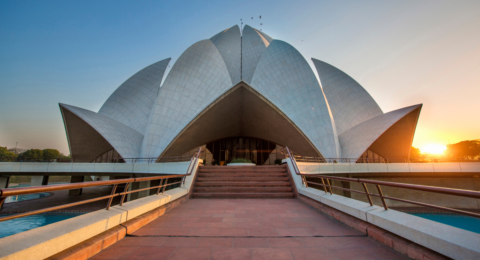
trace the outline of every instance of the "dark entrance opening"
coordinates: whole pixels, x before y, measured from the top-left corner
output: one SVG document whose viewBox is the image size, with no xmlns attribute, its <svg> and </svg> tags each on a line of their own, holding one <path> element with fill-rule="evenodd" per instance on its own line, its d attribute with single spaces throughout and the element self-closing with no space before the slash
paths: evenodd
<svg viewBox="0 0 480 260">
<path fill-rule="evenodd" d="M 227 164 L 232 161 L 232 159 L 238 158 L 247 159 L 258 165 L 275 165 L 275 160 L 284 158 L 280 151 L 283 147 L 273 142 L 257 138 L 249 137 L 230 137 L 228 138 L 221 139 L 207 143 L 205 147 L 207 150 L 204 156 L 206 161 L 206 165 L 222 165 Z M 211 154 L 211 156 L 207 155 Z"/>
</svg>

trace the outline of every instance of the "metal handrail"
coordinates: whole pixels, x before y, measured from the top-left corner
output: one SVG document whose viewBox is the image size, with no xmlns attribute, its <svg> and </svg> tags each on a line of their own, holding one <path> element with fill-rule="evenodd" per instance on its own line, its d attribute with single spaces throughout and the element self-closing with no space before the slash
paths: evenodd
<svg viewBox="0 0 480 260">
<path fill-rule="evenodd" d="M 124 202 L 126 195 L 152 189 L 157 189 L 156 195 L 163 194 L 167 186 L 178 184 L 185 184 L 186 177 L 192 175 L 193 172 L 198 161 L 201 148 L 198 150 L 191 159 L 186 174 L 174 174 L 163 176 L 145 177 L 103 181 L 97 181 L 77 183 L 64 184 L 45 186 L 26 187 L 6 189 L 0 189 L 0 209 L 7 197 L 20 195 L 33 194 L 43 192 L 48 192 L 101 186 L 113 185 L 113 187 L 110 195 L 100 197 L 62 205 L 17 214 L 0 218 L 0 222 L 13 219 L 62 209 L 89 203 L 101 200 L 109 199 L 105 209 L 109 210 L 113 199 L 115 197 L 121 196 L 120 203 L 119 205 L 122 206 Z M 130 191 L 128 191 L 129 184 L 136 182 L 151 181 L 153 180 L 160 180 L 159 185 Z M 182 178 L 180 181 L 172 183 L 167 183 L 170 178 Z M 126 184 L 122 192 L 117 192 L 117 187 L 122 184 Z"/>
<path fill-rule="evenodd" d="M 336 177 L 317 174 L 305 174 L 301 173 L 296 163 L 296 159 L 292 154 L 288 147 L 285 147 L 286 152 L 292 164 L 295 174 L 301 176 L 303 185 L 308 188 L 308 184 L 322 186 L 325 193 L 333 194 L 332 188 L 343 190 L 366 195 L 370 205 L 373 206 L 371 196 L 378 197 L 381 199 L 384 209 L 389 210 L 385 199 L 393 200 L 406 203 L 443 210 L 451 212 L 470 216 L 480 218 L 480 214 L 456 209 L 450 208 L 419 202 L 386 196 L 382 192 L 381 186 L 400 188 L 438 193 L 473 198 L 480 199 L 480 192 L 476 191 L 456 189 L 421 185 L 388 182 L 355 178 Z M 330 184 L 330 180 L 336 180 L 346 182 L 354 182 L 362 184 L 364 191 L 365 192 L 334 186 Z M 378 194 L 370 193 L 366 185 L 367 184 L 375 185 L 378 192 Z M 320 179 L 322 183 L 311 182 L 306 179 L 307 177 Z"/>
<path fill-rule="evenodd" d="M 311 156 L 307 156 L 301 155 L 294 151 L 289 148 L 290 155 L 287 153 L 286 148 L 282 148 L 280 153 L 284 154 L 285 158 L 292 156 L 298 161 L 305 162 L 330 163 L 437 163 L 460 162 L 480 162 L 480 158 L 476 159 L 452 158 L 443 158 L 421 159 L 416 159 L 394 158 L 345 158 L 341 157 L 337 158 L 328 158 Z"/>
<path fill-rule="evenodd" d="M 133 163 L 142 162 L 150 163 L 173 162 L 188 161 L 193 157 L 190 155 L 182 155 L 184 156 L 179 156 L 163 157 L 159 158 L 155 157 L 135 158 L 120 158 L 100 160 L 99 162 L 93 161 L 86 161 L 82 163 Z M 45 159 L 22 157 L 0 157 L 0 162 L 31 162 L 64 163 L 77 163 L 70 158 L 59 158 Z M 82 158 L 75 158 L 76 161 L 84 159 Z M 89 160 L 92 158 L 88 158 Z"/>
</svg>

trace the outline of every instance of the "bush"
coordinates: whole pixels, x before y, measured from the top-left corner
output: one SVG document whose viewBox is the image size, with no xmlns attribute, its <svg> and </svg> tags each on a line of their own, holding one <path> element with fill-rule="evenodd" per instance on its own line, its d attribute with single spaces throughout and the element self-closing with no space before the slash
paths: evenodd
<svg viewBox="0 0 480 260">
<path fill-rule="evenodd" d="M 235 158 L 229 163 L 252 163 L 252 161 L 248 159 L 244 158 Z"/>
<path fill-rule="evenodd" d="M 282 164 L 282 160 L 280 159 L 276 159 L 274 162 L 275 165 L 281 165 Z"/>
</svg>

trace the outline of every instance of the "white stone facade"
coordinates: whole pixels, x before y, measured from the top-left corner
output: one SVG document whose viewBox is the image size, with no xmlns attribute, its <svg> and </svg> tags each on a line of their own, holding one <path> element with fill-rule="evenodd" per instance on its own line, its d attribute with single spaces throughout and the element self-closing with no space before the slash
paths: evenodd
<svg viewBox="0 0 480 260">
<path fill-rule="evenodd" d="M 71 150 L 78 149 L 72 146 L 70 139 L 84 140 L 71 135 L 81 135 L 81 131 L 74 131 L 66 126 L 80 125 L 87 130 L 93 128 L 98 134 L 95 138 L 104 138 L 98 142 L 114 149 L 124 158 L 158 158 L 180 137 L 182 132 L 214 103 L 223 98 L 227 92 L 240 83 L 247 84 L 276 111 L 289 121 L 301 134 L 318 154 L 325 158 L 337 158 L 341 157 L 358 158 L 378 140 L 386 140 L 385 134 L 393 136 L 399 128 L 405 126 L 407 132 L 414 132 L 416 124 L 398 123 L 419 106 L 410 107 L 385 114 L 364 88 L 342 71 L 324 62 L 313 59 L 321 82 L 318 81 L 304 57 L 291 45 L 282 41 L 273 39 L 265 33 L 246 25 L 241 32 L 239 27 L 235 25 L 219 33 L 208 39 L 197 42 L 187 49 L 173 65 L 162 86 L 160 86 L 170 58 L 155 63 L 138 72 L 122 84 L 107 100 L 98 113 L 71 106 L 61 104 L 61 108 L 70 111 L 65 113 L 64 120 Z M 411 145 L 412 138 L 407 134 L 401 136 L 401 143 Z M 281 145 L 288 146 L 292 139 L 287 138 Z M 216 121 L 220 124 L 230 118 L 223 118 Z M 98 148 L 90 153 L 97 153 L 104 148 Z M 84 122 L 79 124 L 78 118 Z M 81 151 L 85 155 L 89 151 Z M 99 154 L 90 154 L 94 157 Z"/>
</svg>

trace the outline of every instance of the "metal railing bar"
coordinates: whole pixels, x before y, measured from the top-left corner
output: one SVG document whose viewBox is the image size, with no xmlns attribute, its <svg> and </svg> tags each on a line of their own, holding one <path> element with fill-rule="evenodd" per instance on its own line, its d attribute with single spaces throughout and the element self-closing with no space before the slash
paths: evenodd
<svg viewBox="0 0 480 260">
<path fill-rule="evenodd" d="M 79 205 L 86 204 L 88 203 L 106 199 L 117 196 L 116 194 L 112 195 L 108 195 L 96 198 L 71 203 L 58 206 L 51 207 L 39 210 L 36 210 L 17 214 L 0 218 L 0 222 L 17 218 L 48 212 L 66 208 Z"/>
<path fill-rule="evenodd" d="M 387 196 L 384 195 L 383 198 L 386 199 L 398 201 L 413 204 L 437 209 L 451 212 L 456 213 L 468 215 L 474 217 L 479 217 L 480 219 L 480 214 L 470 212 L 466 211 L 448 208 L 425 203 L 417 202 L 403 199 L 395 198 Z M 367 193 L 355 190 L 343 188 L 342 187 L 332 186 L 334 188 L 347 191 L 353 192 L 355 193 L 367 195 Z M 381 198 L 381 196 L 377 194 L 368 193 L 369 196 L 373 196 L 376 197 Z M 319 183 L 312 182 L 308 182 L 313 185 L 326 186 Z M 374 206 L 373 202 L 371 202 L 370 206 Z"/>
<path fill-rule="evenodd" d="M 156 188 L 158 187 L 149 187 L 147 188 L 130 191 L 122 192 L 91 199 L 71 203 L 58 206 L 51 207 L 39 210 L 22 213 L 17 214 L 1 218 L 0 217 L 0 222 L 16 218 L 28 216 L 43 213 L 57 210 L 74 206 L 81 205 L 101 200 L 108 199 L 113 199 L 113 198 L 121 195 L 123 199 L 125 195 L 142 191 Z M 176 182 L 169 184 L 163 185 L 164 189 L 167 186 L 177 184 L 181 182 Z M 108 211 L 109 207 L 107 207 Z"/>
<path fill-rule="evenodd" d="M 106 208 L 108 211 L 110 207 L 113 199 L 113 197 L 110 197 Z M 116 190 L 118 186 L 118 184 L 115 184 L 112 189 L 111 195 L 115 194 Z"/>
<path fill-rule="evenodd" d="M 120 203 L 120 204 L 118 205 L 123 206 L 124 200 L 126 196 L 126 193 L 125 192 L 127 192 L 129 187 L 130 183 L 126 183 L 124 190 L 124 191 L 125 195 L 124 193 L 121 198 Z"/>
<path fill-rule="evenodd" d="M 388 207 L 386 202 L 382 191 L 380 186 L 378 185 L 376 185 L 377 191 L 378 189 L 379 197 L 380 197 L 385 210 L 388 210 Z"/>
<path fill-rule="evenodd" d="M 380 186 L 385 186 L 399 188 L 403 188 L 413 190 L 417 190 L 459 196 L 480 199 L 480 192 L 476 191 L 455 189 L 411 184 L 395 183 L 380 181 L 355 178 L 334 177 L 325 175 L 303 174 L 299 171 L 295 158 L 292 154 L 288 147 L 285 147 L 286 154 L 282 149 L 282 151 L 290 160 L 296 174 L 302 177 L 302 184 L 304 184 L 307 188 L 309 183 L 313 185 L 323 186 L 325 192 L 327 193 L 327 188 L 333 195 L 332 188 L 334 188 L 367 195 L 367 199 L 372 207 L 373 203 L 370 196 L 378 197 L 381 199 L 384 209 L 388 211 L 388 206 L 385 200 L 386 199 L 408 203 L 447 211 L 475 217 L 480 217 L 480 214 L 473 213 L 465 211 L 438 206 L 425 203 L 417 202 L 401 199 L 389 197 L 384 195 Z M 361 183 L 365 191 L 364 192 L 333 186 L 330 183 L 329 179 L 345 182 Z M 371 184 L 376 186 L 379 194 L 375 194 L 369 193 L 366 184 Z M 307 181 L 307 178 L 320 178 L 323 184 Z"/>
<path fill-rule="evenodd" d="M 97 181 L 78 183 L 63 184 L 48 186 L 28 187 L 22 188 L 0 189 L 0 202 L 3 202 L 7 197 L 12 196 L 54 191 L 62 190 L 66 190 L 102 186 L 113 185 L 112 190 L 110 195 L 85 200 L 66 204 L 17 214 L 1 218 L 0 217 L 0 222 L 17 218 L 43 213 L 89 203 L 102 200 L 109 199 L 106 209 L 109 210 L 114 197 L 122 196 L 121 197 L 119 205 L 122 206 L 124 202 L 126 195 L 152 189 L 157 189 L 157 196 L 161 188 L 163 194 L 167 186 L 180 185 L 185 182 L 185 178 L 193 173 L 195 166 L 194 164 L 198 162 L 199 156 L 201 152 L 201 148 L 199 148 L 190 161 L 190 163 L 186 174 L 180 174 L 160 176 L 123 179 L 104 181 Z M 160 180 L 160 185 L 129 191 L 128 190 L 130 183 L 147 181 L 151 181 L 153 180 Z M 125 184 L 123 192 L 116 193 L 119 184 Z M 179 182 L 168 183 L 168 180 L 173 178 L 181 178 Z"/>
<path fill-rule="evenodd" d="M 373 203 L 371 198 L 367 187 L 365 183 L 362 183 L 362 185 L 364 189 L 365 193 L 367 196 L 367 198 L 369 202 L 370 206 L 373 206 Z"/>
<path fill-rule="evenodd" d="M 323 185 L 322 185 L 324 189 L 325 193 L 327 193 L 327 189 L 323 178 L 320 178 L 322 182 Z"/>
<path fill-rule="evenodd" d="M 332 188 L 348 191 L 350 191 L 356 193 L 362 194 L 366 194 L 365 192 L 357 191 L 358 190 L 353 190 L 345 188 L 334 186 L 332 186 Z M 309 183 L 313 185 L 317 185 L 326 187 L 328 185 L 323 185 L 318 183 L 310 182 Z M 370 194 L 368 195 L 372 195 L 374 194 Z M 328 193 L 327 191 L 326 193 Z"/>
<path fill-rule="evenodd" d="M 181 183 L 182 182 L 177 182 L 173 183 L 169 183 L 165 185 L 156 186 L 150 187 L 140 189 L 132 190 L 127 192 L 117 193 L 120 194 L 129 194 L 142 191 L 154 189 L 162 187 L 166 188 L 164 187 L 168 186 L 173 185 Z"/>
<path fill-rule="evenodd" d="M 116 184 L 120 184 L 146 181 L 163 179 L 172 178 L 177 178 L 185 176 L 183 175 L 167 175 L 165 176 L 146 177 L 136 178 L 120 179 L 116 180 L 102 181 L 95 181 L 78 183 L 62 184 L 50 185 L 46 186 L 28 187 L 17 188 L 3 189 L 0 190 L 0 196 L 3 197 L 31 194 L 44 192 L 48 192 L 62 190 L 83 188 L 112 185 Z"/>
<path fill-rule="evenodd" d="M 388 182 L 371 180 L 361 179 L 348 178 L 328 176 L 324 175 L 320 176 L 311 175 L 307 174 L 300 174 L 305 175 L 309 178 L 321 178 L 337 180 L 352 182 L 386 186 L 400 188 L 404 188 L 408 189 L 426 191 L 439 193 L 453 195 L 468 197 L 475 198 L 480 198 L 480 192 L 467 190 L 454 189 L 429 186 L 418 185 L 414 184 L 392 183 Z"/>
<path fill-rule="evenodd" d="M 412 201 L 396 198 L 391 197 L 387 196 L 383 196 L 383 198 L 391 200 L 393 200 L 408 203 L 426 207 L 442 210 L 460 214 L 468 215 L 469 216 L 480 218 L 480 214 L 466 211 L 450 208 L 443 207 L 430 204 Z M 374 194 L 371 195 L 374 196 L 379 197 L 378 195 Z"/>
</svg>

